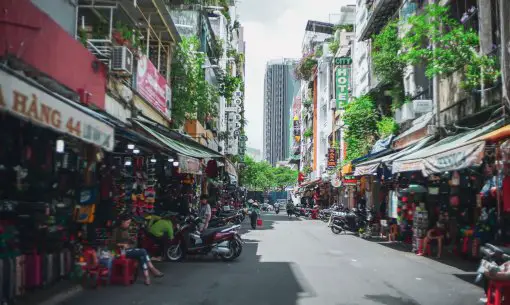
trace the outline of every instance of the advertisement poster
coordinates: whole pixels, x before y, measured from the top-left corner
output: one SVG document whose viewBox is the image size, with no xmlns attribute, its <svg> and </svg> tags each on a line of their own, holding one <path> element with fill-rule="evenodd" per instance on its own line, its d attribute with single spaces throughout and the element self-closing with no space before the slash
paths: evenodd
<svg viewBox="0 0 510 305">
<path fill-rule="evenodd" d="M 168 112 L 167 95 L 170 94 L 166 80 L 162 75 L 160 75 L 156 68 L 148 58 L 143 54 L 138 61 L 136 83 L 138 93 L 163 115 L 167 116 Z"/>
</svg>

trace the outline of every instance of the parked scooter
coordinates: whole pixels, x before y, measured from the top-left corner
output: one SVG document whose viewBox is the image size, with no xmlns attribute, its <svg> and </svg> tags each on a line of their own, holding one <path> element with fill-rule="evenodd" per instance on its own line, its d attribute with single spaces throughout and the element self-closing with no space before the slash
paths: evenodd
<svg viewBox="0 0 510 305">
<path fill-rule="evenodd" d="M 331 231 L 335 234 L 339 234 L 344 231 L 348 231 L 358 233 L 360 232 L 360 228 L 365 228 L 367 224 L 367 218 L 365 213 L 359 210 L 353 210 L 346 212 L 339 212 L 332 214 L 330 223 Z"/>
<path fill-rule="evenodd" d="M 150 228 L 160 217 L 152 215 L 143 219 L 141 218 L 135 218 L 134 220 L 140 225 L 140 229 L 138 235 L 138 244 L 147 251 L 150 256 L 157 257 L 163 257 L 163 259 L 168 260 L 167 253 L 166 249 L 170 246 L 172 240 L 168 239 L 164 244 L 164 247 L 162 248 L 160 243 L 154 239 L 149 232 Z M 172 222 L 174 226 L 174 233 L 178 228 L 180 223 L 183 219 L 179 220 L 177 213 L 169 213 L 169 216 L 172 216 Z"/>
<path fill-rule="evenodd" d="M 237 258 L 242 253 L 242 240 L 237 231 L 241 225 L 236 225 L 223 227 L 206 229 L 205 231 L 200 233 L 197 230 L 201 221 L 199 217 L 188 216 L 184 225 L 178 229 L 172 242 L 167 251 L 167 256 L 170 261 L 177 261 L 181 260 L 187 255 L 205 255 L 212 254 L 221 258 L 225 261 L 231 261 Z"/>
</svg>

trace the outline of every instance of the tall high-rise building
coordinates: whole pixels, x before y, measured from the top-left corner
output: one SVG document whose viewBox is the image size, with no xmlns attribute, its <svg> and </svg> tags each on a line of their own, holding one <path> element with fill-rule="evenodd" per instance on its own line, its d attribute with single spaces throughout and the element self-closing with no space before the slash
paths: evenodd
<svg viewBox="0 0 510 305">
<path fill-rule="evenodd" d="M 274 166 L 279 161 L 286 160 L 289 156 L 289 148 L 290 134 L 289 127 L 291 106 L 294 98 L 299 88 L 299 83 L 294 76 L 294 69 L 297 63 L 296 59 L 282 59 L 269 61 L 266 67 L 264 87 L 264 139 L 263 158 Z"/>
</svg>

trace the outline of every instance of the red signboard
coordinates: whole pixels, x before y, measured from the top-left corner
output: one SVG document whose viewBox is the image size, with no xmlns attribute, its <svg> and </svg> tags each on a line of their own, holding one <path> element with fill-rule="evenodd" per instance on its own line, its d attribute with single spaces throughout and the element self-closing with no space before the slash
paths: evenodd
<svg viewBox="0 0 510 305">
<path fill-rule="evenodd" d="M 167 105 L 166 101 L 167 83 L 166 79 L 160 74 L 150 60 L 144 55 L 138 60 L 137 79 L 137 92 L 143 97 L 159 111 L 166 116 L 167 114 Z"/>
<path fill-rule="evenodd" d="M 337 165 L 337 158 L 336 149 L 334 148 L 329 148 L 328 151 L 328 156 L 327 167 L 331 169 L 331 168 L 335 168 Z"/>
<path fill-rule="evenodd" d="M 88 93 L 89 102 L 104 110 L 106 86 L 106 67 L 99 62 L 82 44 L 71 36 L 47 15 L 37 8 L 28 0 L 17 0 L 15 1 L 0 1 L 0 10 L 2 14 L 0 22 L 0 35 L 2 43 L 0 55 L 10 54 L 55 80 L 66 87 L 76 92 Z"/>
</svg>

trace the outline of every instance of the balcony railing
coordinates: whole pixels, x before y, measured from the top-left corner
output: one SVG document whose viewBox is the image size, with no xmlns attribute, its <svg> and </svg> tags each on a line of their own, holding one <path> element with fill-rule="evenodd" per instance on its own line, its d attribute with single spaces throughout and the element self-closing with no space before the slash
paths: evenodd
<svg viewBox="0 0 510 305">
<path fill-rule="evenodd" d="M 372 5 L 369 8 L 368 14 L 366 20 L 360 34 L 359 40 L 361 41 L 365 40 L 369 38 L 374 34 L 379 32 L 394 16 L 400 6 L 400 0 L 374 0 Z"/>
</svg>

